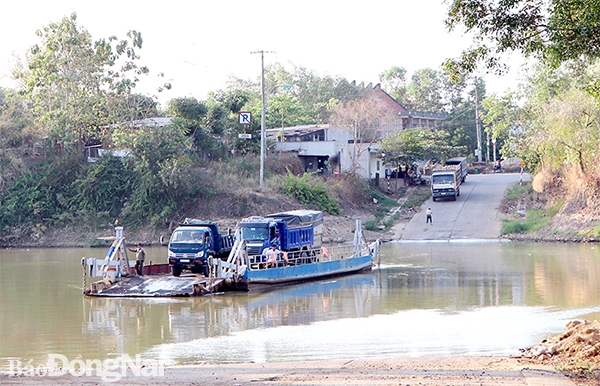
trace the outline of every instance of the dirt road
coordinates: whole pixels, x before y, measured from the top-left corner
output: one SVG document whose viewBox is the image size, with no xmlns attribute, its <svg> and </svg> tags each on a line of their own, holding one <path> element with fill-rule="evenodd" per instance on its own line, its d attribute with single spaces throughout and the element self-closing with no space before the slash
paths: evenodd
<svg viewBox="0 0 600 386">
<path fill-rule="evenodd" d="M 521 180 L 528 181 L 530 176 L 514 173 L 512 174 L 489 174 L 469 175 L 466 182 L 460 186 L 460 196 L 454 201 L 447 199 L 434 202 L 430 198 L 408 224 L 398 224 L 394 229 L 393 240 L 449 240 L 472 239 L 499 239 L 501 224 L 503 216 L 499 209 L 502 199 L 507 188 Z M 426 224 L 425 211 L 428 207 L 432 209 L 432 224 Z"/>
</svg>

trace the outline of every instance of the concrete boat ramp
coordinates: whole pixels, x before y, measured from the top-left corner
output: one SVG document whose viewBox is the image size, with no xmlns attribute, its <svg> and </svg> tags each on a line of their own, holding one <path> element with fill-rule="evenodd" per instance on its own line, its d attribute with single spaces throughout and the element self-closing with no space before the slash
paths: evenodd
<svg viewBox="0 0 600 386">
<path fill-rule="evenodd" d="M 108 297 L 184 297 L 208 295 L 221 286 L 223 279 L 211 279 L 200 276 L 190 276 L 174 277 L 167 274 L 162 275 L 140 276 L 136 275 L 122 278 L 113 284 L 101 281 L 92 284 L 85 294 L 89 296 Z"/>
</svg>

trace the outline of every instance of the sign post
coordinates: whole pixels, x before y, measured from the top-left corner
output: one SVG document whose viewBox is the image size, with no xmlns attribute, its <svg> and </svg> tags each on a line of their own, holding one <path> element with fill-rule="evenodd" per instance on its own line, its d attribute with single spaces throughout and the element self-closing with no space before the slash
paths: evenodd
<svg viewBox="0 0 600 386">
<path fill-rule="evenodd" d="M 238 138 L 247 140 L 252 138 L 252 134 L 246 132 L 247 127 L 252 124 L 252 113 L 250 112 L 239 112 L 238 121 L 239 124 L 243 125 L 244 129 L 243 133 L 238 134 Z M 244 143 L 244 153 L 246 153 L 246 143 Z"/>
<path fill-rule="evenodd" d="M 523 175 L 525 163 L 526 162 L 522 160 L 520 163 L 520 185 L 522 185 Z"/>
</svg>

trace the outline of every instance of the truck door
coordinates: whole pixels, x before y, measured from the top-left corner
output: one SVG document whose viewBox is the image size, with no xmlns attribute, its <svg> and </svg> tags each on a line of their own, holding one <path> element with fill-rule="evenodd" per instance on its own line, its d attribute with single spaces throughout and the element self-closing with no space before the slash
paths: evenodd
<svg viewBox="0 0 600 386">
<path fill-rule="evenodd" d="M 214 249 L 211 242 L 211 236 L 210 232 L 206 231 L 204 234 L 204 243 L 206 250 L 210 250 Z"/>
<path fill-rule="evenodd" d="M 279 232 L 278 228 L 275 224 L 271 224 L 269 228 L 269 240 L 271 244 L 275 242 L 276 243 L 278 243 L 279 239 Z"/>
</svg>

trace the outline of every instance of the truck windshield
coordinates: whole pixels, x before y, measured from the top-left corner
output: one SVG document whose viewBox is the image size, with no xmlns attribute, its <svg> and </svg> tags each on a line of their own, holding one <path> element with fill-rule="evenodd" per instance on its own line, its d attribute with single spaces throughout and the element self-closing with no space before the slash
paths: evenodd
<svg viewBox="0 0 600 386">
<path fill-rule="evenodd" d="M 432 178 L 432 183 L 435 184 L 451 184 L 454 182 L 453 175 L 448 174 L 444 174 L 442 175 L 433 175 Z"/>
<path fill-rule="evenodd" d="M 263 241 L 268 239 L 269 235 L 268 228 L 264 227 L 241 227 L 241 239 L 248 241 Z"/>
<path fill-rule="evenodd" d="M 172 235 L 170 242 L 173 243 L 184 243 L 203 244 L 205 236 L 202 236 L 206 233 L 199 230 L 175 230 Z"/>
</svg>

